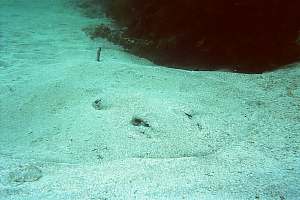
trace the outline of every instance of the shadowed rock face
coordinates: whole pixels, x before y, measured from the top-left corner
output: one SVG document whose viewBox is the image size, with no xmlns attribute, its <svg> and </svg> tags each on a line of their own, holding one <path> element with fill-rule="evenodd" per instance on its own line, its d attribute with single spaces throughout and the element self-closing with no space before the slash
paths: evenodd
<svg viewBox="0 0 300 200">
<path fill-rule="evenodd" d="M 193 69 L 204 69 L 212 70 L 220 68 L 224 68 L 241 72 L 252 72 L 257 73 L 274 69 L 282 65 L 297 61 L 300 56 L 300 46 L 297 42 L 299 37 L 300 25 L 300 14 L 299 9 L 300 5 L 300 1 L 294 0 L 287 1 L 283 0 L 267 0 L 263 1 L 255 0 L 174 0 L 170 1 L 166 0 L 110 0 L 98 0 L 98 3 L 102 3 L 105 7 L 108 14 L 114 18 L 121 24 L 128 27 L 128 32 L 126 33 L 129 37 L 153 41 L 153 45 L 147 48 L 143 46 L 136 48 L 134 53 L 147 57 L 157 63 L 178 66 L 188 66 Z M 204 68 L 197 67 L 205 65 Z"/>
</svg>

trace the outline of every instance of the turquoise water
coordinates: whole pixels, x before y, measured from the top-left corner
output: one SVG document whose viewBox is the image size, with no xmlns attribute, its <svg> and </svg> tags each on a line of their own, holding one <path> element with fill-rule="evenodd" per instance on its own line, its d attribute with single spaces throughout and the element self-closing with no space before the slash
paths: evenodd
<svg viewBox="0 0 300 200">
<path fill-rule="evenodd" d="M 109 18 L 91 19 L 83 16 L 74 6 L 74 2 L 65 0 L 16 0 L 6 1 L 0 0 L 0 7 L 0 199 L 27 200 L 47 199 L 51 200 L 68 199 L 88 200 L 135 199 L 228 199 L 232 200 L 257 199 L 288 199 L 297 200 L 300 196 L 299 152 L 300 114 L 300 69 L 297 63 L 293 67 L 263 74 L 238 74 L 226 72 L 185 71 L 158 66 L 147 60 L 127 53 L 122 47 L 113 44 L 104 39 L 90 40 L 81 29 L 100 22 L 113 25 Z M 96 59 L 98 47 L 102 47 L 100 63 Z"/>
</svg>

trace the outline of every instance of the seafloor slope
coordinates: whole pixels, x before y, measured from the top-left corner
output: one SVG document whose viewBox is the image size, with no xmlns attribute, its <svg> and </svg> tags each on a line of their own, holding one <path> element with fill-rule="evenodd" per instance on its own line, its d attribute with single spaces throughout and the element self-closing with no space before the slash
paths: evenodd
<svg viewBox="0 0 300 200">
<path fill-rule="evenodd" d="M 97 21 L 82 17 L 76 10 L 70 9 L 69 2 L 62 0 L 11 0 L 0 2 L 0 159 L 0 200 L 33 200 L 37 199 L 50 200 L 70 199 L 74 200 L 149 199 L 282 199 L 297 200 L 300 196 L 299 152 L 300 114 L 300 67 L 296 67 L 259 75 L 250 75 L 221 72 L 193 72 L 163 68 L 126 53 L 120 48 L 104 40 L 90 41 L 80 29 Z M 95 62 L 95 55 L 98 45 L 103 47 L 101 62 Z M 146 121 L 140 126 L 135 126 L 130 122 L 135 116 Z M 100 98 L 103 106 L 97 111 L 93 106 L 93 102 Z"/>
</svg>

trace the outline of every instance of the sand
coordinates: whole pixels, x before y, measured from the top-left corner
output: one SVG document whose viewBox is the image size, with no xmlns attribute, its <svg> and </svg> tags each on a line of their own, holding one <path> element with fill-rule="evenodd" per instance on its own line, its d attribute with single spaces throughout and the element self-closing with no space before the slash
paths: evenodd
<svg viewBox="0 0 300 200">
<path fill-rule="evenodd" d="M 73 8 L 71 1 L 63 0 L 2 0 L 0 4 L 0 200 L 53 200 L 68 199 L 72 200 L 169 199 L 207 200 L 222 199 L 230 200 L 259 199 L 295 200 L 300 198 L 300 153 L 300 65 L 294 63 L 293 67 L 263 74 L 239 74 L 227 72 L 189 71 L 167 68 L 155 65 L 149 61 L 129 54 L 120 47 L 102 39 L 92 41 L 80 29 L 109 19 L 90 19 L 81 15 L 79 11 Z M 131 120 L 136 117 L 144 120 L 149 126 L 132 124 Z M 100 63 L 96 61 L 97 47 L 102 47 Z M 95 100 L 102 100 L 99 109 L 95 109 Z"/>
</svg>

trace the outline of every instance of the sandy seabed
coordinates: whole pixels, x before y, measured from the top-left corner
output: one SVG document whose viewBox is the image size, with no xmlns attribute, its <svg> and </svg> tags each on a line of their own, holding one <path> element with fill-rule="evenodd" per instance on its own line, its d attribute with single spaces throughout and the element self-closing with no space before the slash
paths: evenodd
<svg viewBox="0 0 300 200">
<path fill-rule="evenodd" d="M 0 0 L 0 200 L 58 200 L 62 199 L 83 200 L 111 200 L 136 199 L 141 200 L 164 199 L 175 200 L 179 199 L 196 200 L 242 200 L 246 199 L 295 200 L 300 199 L 300 87 L 300 66 L 294 63 L 294 67 L 263 74 L 238 74 L 226 72 L 195 72 L 159 67 L 148 61 L 126 53 L 122 48 L 101 39 L 92 42 L 80 29 L 109 19 L 87 19 L 70 6 L 70 0 Z M 101 54 L 101 62 L 96 62 L 96 51 L 99 46 L 103 47 Z M 145 121 L 136 127 L 130 122 L 134 117 Z M 100 109 L 95 109 L 93 102 L 101 99 Z"/>
</svg>

